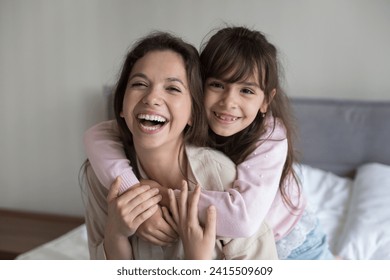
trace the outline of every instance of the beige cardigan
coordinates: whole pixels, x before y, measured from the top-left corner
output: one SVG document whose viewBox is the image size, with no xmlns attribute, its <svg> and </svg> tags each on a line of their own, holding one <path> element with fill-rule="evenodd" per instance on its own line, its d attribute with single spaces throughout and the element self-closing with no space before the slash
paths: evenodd
<svg viewBox="0 0 390 280">
<path fill-rule="evenodd" d="M 231 187 L 236 177 L 236 166 L 225 155 L 212 149 L 187 146 L 186 151 L 189 163 L 188 166 L 188 175 L 190 178 L 189 182 L 197 182 L 203 187 L 208 187 L 208 190 L 223 191 Z M 102 186 L 90 166 L 87 169 L 87 185 L 86 183 L 87 197 L 86 214 L 85 214 L 88 237 L 89 250 L 91 259 L 105 259 L 104 247 L 103 246 L 104 232 L 107 216 L 107 205 L 106 198 L 109 190 Z M 248 238 L 238 238 L 234 239 L 226 238 L 218 238 L 216 242 L 215 251 L 213 259 L 277 259 L 274 235 L 271 229 L 264 222 L 255 235 Z M 135 259 L 184 259 L 184 252 L 180 241 L 172 246 L 166 247 L 155 246 L 135 236 L 129 237 L 133 251 L 133 255 Z M 190 183 L 189 189 L 193 189 L 194 185 Z M 146 178 L 145 174 L 140 173 Z"/>
</svg>

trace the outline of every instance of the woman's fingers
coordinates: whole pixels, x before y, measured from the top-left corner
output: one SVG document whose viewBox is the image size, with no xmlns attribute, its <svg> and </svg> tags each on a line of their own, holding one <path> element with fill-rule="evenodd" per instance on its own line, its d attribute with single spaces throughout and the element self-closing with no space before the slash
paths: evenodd
<svg viewBox="0 0 390 280">
<path fill-rule="evenodd" d="M 163 216 L 166 221 L 175 232 L 176 235 L 176 237 L 178 232 L 177 223 L 174 218 L 166 207 L 162 207 Z M 175 202 L 176 204 L 176 199 Z"/>
<path fill-rule="evenodd" d="M 110 202 L 117 198 L 119 194 L 119 188 L 121 184 L 121 177 L 117 177 L 116 179 L 110 187 L 107 197 L 107 202 Z"/>
<path fill-rule="evenodd" d="M 157 210 L 158 209 L 158 205 L 156 203 L 138 215 L 136 216 L 133 215 L 136 213 L 131 213 L 129 217 L 130 218 L 131 228 L 133 228 L 134 234 L 135 232 L 141 224 L 151 217 Z"/>
<path fill-rule="evenodd" d="M 174 191 L 171 189 L 169 189 L 168 192 L 169 200 L 170 204 L 170 208 L 173 220 L 175 221 L 175 224 L 178 224 L 180 220 L 179 213 L 178 203 L 176 198 L 175 195 Z"/>
<path fill-rule="evenodd" d="M 198 184 L 195 189 L 189 197 L 187 203 L 188 208 L 187 211 L 187 215 L 188 223 L 192 224 L 193 223 L 197 225 L 199 224 L 198 213 L 198 205 L 200 194 L 200 187 Z"/>
<path fill-rule="evenodd" d="M 188 191 L 188 187 L 187 182 L 183 180 L 182 184 L 182 188 L 180 194 L 179 203 L 178 201 L 179 209 L 179 217 L 181 221 L 185 221 L 187 218 L 187 207 Z"/>
<path fill-rule="evenodd" d="M 136 196 L 133 196 L 131 200 L 124 206 L 122 211 L 126 213 L 131 213 L 131 216 L 136 217 L 140 215 L 151 207 L 156 206 L 161 199 L 161 195 L 158 194 L 158 190 L 156 189 L 149 189 L 141 193 Z M 155 212 L 154 210 L 153 213 Z"/>
<path fill-rule="evenodd" d="M 216 234 L 216 216 L 217 216 L 215 207 L 212 204 L 207 210 L 207 214 L 206 219 L 204 232 L 205 238 L 214 238 L 215 240 Z"/>
</svg>

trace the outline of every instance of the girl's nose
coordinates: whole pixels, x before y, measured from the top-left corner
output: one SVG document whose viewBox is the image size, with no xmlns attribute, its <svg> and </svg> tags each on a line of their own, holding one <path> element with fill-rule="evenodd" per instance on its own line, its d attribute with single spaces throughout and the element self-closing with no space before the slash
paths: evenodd
<svg viewBox="0 0 390 280">
<path fill-rule="evenodd" d="M 220 104 L 224 106 L 229 109 L 234 109 L 238 107 L 236 97 L 237 97 L 233 90 L 231 89 L 227 90 L 226 91 L 223 95 L 223 97 L 220 102 Z"/>
</svg>

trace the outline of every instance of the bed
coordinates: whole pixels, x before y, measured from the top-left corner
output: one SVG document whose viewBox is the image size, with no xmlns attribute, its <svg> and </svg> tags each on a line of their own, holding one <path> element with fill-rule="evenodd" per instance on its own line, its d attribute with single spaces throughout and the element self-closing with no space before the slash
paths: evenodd
<svg viewBox="0 0 390 280">
<path fill-rule="evenodd" d="M 301 165 L 296 166 L 305 192 L 313 208 L 317 213 L 323 228 L 328 233 L 330 247 L 333 253 L 344 259 L 390 259 L 390 195 L 390 102 L 377 102 L 342 100 L 293 98 L 292 103 L 298 126 L 298 141 L 296 145 L 297 150 L 301 152 Z M 87 238 L 85 226 L 81 225 L 77 228 L 55 240 L 45 244 L 19 256 L 18 259 L 88 259 Z"/>
</svg>

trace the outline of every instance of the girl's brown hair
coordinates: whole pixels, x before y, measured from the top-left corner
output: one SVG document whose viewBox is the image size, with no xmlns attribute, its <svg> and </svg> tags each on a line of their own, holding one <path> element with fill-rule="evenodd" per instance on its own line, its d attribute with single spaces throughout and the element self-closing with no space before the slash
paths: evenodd
<svg viewBox="0 0 390 280">
<path fill-rule="evenodd" d="M 295 180 L 299 185 L 299 181 L 293 168 L 293 164 L 296 159 L 295 153 L 293 147 L 293 137 L 295 129 L 288 99 L 281 87 L 280 82 L 280 71 L 278 63 L 277 52 L 275 46 L 271 44 L 261 32 L 243 27 L 226 27 L 216 32 L 206 43 L 202 44 L 200 57 L 202 66 L 203 79 L 205 80 L 210 77 L 220 79 L 228 83 L 240 82 L 257 73 L 261 88 L 265 95 L 265 100 L 268 104 L 268 111 L 265 117 L 259 112 L 253 122 L 247 127 L 241 131 L 229 137 L 220 137 L 210 130 L 210 145 L 218 149 L 227 155 L 237 164 L 243 162 L 247 156 L 253 152 L 259 144 L 259 141 L 264 142 L 265 125 L 264 121 L 268 114 L 272 113 L 274 120 L 272 131 L 274 129 L 276 119 L 281 120 L 285 127 L 288 146 L 288 151 L 286 160 L 283 169 L 279 186 L 280 191 L 284 201 L 290 207 L 294 210 L 295 207 L 289 198 L 287 188 L 290 183 L 289 180 Z M 274 90 L 276 90 L 275 97 L 271 96 Z"/>
</svg>

